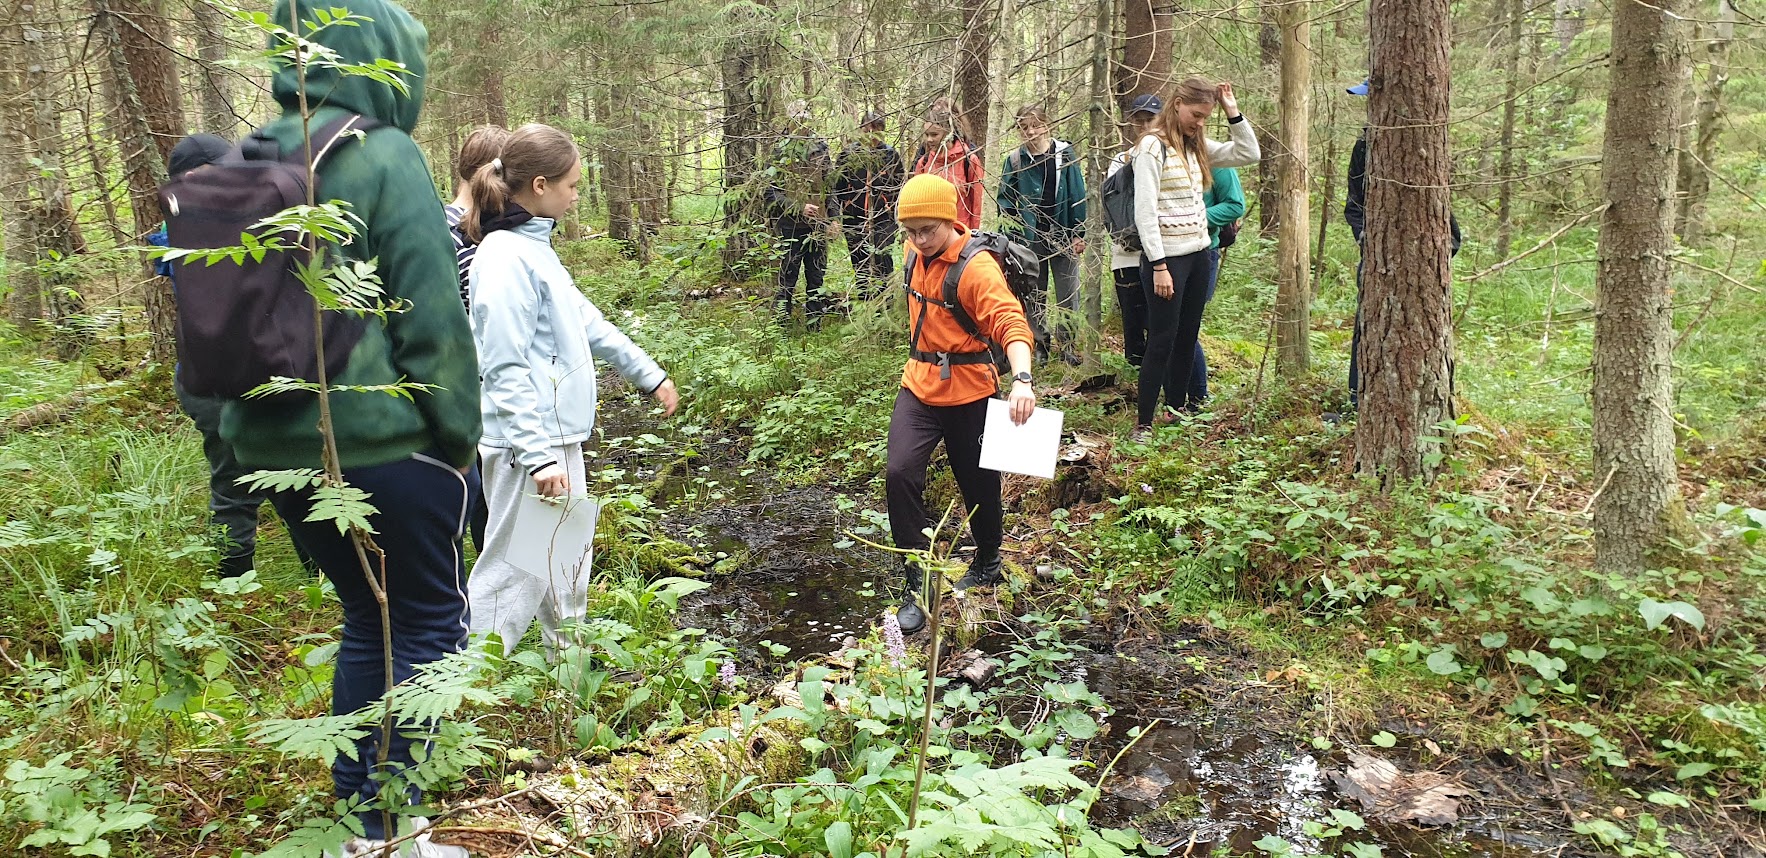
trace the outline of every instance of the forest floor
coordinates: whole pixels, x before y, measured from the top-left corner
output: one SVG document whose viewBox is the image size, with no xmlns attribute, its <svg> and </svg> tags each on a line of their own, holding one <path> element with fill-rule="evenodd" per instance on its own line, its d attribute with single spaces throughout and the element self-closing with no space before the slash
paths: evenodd
<svg viewBox="0 0 1766 858">
<path fill-rule="evenodd" d="M 1129 441 L 1132 375 L 1106 343 L 1087 367 L 1039 369 L 1044 404 L 1067 414 L 1066 459 L 1055 481 L 1007 478 L 1009 585 L 947 603 L 943 667 L 972 649 L 996 666 L 992 678 L 942 686 L 929 784 L 950 801 L 922 811 L 917 854 L 1015 854 L 1008 830 L 1050 836 L 1072 855 L 1144 848 L 1107 830 L 1123 826 L 1174 855 L 1766 856 L 1766 560 L 1754 547 L 1766 524 L 1762 369 L 1752 349 L 1760 297 L 1737 293 L 1701 316 L 1677 357 L 1690 533 L 1676 555 L 1637 581 L 1590 572 L 1586 401 L 1586 284 L 1512 276 L 1477 284 L 1458 314 L 1463 419 L 1437 484 L 1383 495 L 1348 474 L 1353 428 L 1320 419 L 1338 409 L 1353 268 L 1329 258 L 1315 328 L 1316 375 L 1285 385 L 1261 367 L 1268 249 L 1251 243 L 1229 265 L 1209 314 L 1210 407 L 1142 444 Z M 686 412 L 669 421 L 610 379 L 589 468 L 606 500 L 586 639 L 553 664 L 535 654 L 462 668 L 449 711 L 466 727 L 438 742 L 433 766 L 449 836 L 486 854 L 875 855 L 894 842 L 914 769 L 926 635 L 898 662 L 877 627 L 895 594 L 882 539 L 881 446 L 901 358 L 899 323 L 885 300 L 817 333 L 778 328 L 765 314 L 766 289 L 714 287 L 705 252 L 670 248 L 644 268 L 592 240 L 564 248 L 592 298 L 681 379 Z M 1 746 L 11 759 L 0 796 L 1 846 L 133 855 L 226 855 L 294 841 L 331 813 L 320 732 L 338 620 L 334 596 L 301 572 L 273 519 L 265 525 L 256 581 L 205 582 L 204 471 L 195 434 L 176 412 L 162 373 L 126 374 L 137 362 L 106 347 L 75 363 L 39 359 L 37 345 L 11 340 L 0 351 L 0 406 L 12 418 L 46 401 L 69 406 L 0 439 L 0 560 Z M 1391 763 L 1409 790 L 1363 805 L 1372 759 Z M 1052 758 L 1097 790 L 1021 768 Z M 1010 816 L 1018 798 L 1081 815 Z M 932 507 L 955 498 L 950 476 L 935 466 Z M 1420 807 L 1435 825 L 1388 820 Z"/>
</svg>

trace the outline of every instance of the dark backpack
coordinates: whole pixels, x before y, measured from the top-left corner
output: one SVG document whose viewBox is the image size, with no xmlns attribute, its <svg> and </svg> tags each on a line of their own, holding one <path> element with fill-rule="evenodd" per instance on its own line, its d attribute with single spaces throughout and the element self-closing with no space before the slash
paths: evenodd
<svg viewBox="0 0 1766 858">
<path fill-rule="evenodd" d="M 268 252 L 261 259 L 221 260 L 211 265 L 202 260 L 180 259 L 173 262 L 177 315 L 177 344 L 180 384 L 197 396 L 237 398 L 278 376 L 316 382 L 320 365 L 315 347 L 315 301 L 298 278 L 294 268 L 307 260 L 303 252 Z M 219 161 L 172 178 L 159 192 L 171 248 L 200 250 L 235 246 L 264 219 L 307 201 L 307 160 L 300 151 L 284 155 L 273 139 L 258 130 Z M 330 310 L 323 313 L 326 373 L 332 380 L 342 373 L 368 322 L 363 316 Z M 347 139 L 382 125 L 374 119 L 352 115 L 327 123 L 311 136 L 314 170 Z"/>
<path fill-rule="evenodd" d="M 1121 168 L 1107 176 L 1100 188 L 1100 196 L 1104 212 L 1105 225 L 1111 237 L 1118 245 L 1131 252 L 1141 252 L 1141 242 L 1135 219 L 1135 202 L 1136 186 L 1132 157 Z M 1163 157 L 1164 146 L 1161 142 L 1161 152 Z"/>
<path fill-rule="evenodd" d="M 980 331 L 976 322 L 961 303 L 958 292 L 961 278 L 969 261 L 979 252 L 991 253 L 1001 268 L 1008 286 L 1019 299 L 1041 285 L 1039 258 L 1033 250 L 1003 234 L 977 231 L 970 233 L 970 239 L 946 273 L 942 285 L 942 301 L 933 301 L 912 288 L 912 279 L 917 263 L 916 255 L 909 249 L 904 260 L 904 286 L 910 299 L 942 307 L 953 316 L 962 329 L 985 345 L 985 351 L 969 353 L 925 352 L 917 347 L 924 316 L 923 311 L 910 337 L 910 358 L 939 365 L 942 379 L 950 379 L 950 366 L 991 362 L 1002 369 L 1009 365 L 1002 346 Z"/>
</svg>

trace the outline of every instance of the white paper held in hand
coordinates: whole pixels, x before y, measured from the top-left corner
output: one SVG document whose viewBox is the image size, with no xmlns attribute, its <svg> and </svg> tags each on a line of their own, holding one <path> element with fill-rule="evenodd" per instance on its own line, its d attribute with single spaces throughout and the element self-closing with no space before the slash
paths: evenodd
<svg viewBox="0 0 1766 858">
<path fill-rule="evenodd" d="M 1063 412 L 1037 407 L 1024 425 L 1014 425 L 1010 418 L 1010 407 L 1007 402 L 996 398 L 988 400 L 980 460 L 980 467 L 1003 472 L 1022 474 L 1050 479 L 1054 477 L 1060 438 L 1064 420 Z"/>
<path fill-rule="evenodd" d="M 505 559 L 512 565 L 533 576 L 554 582 L 571 580 L 588 564 L 598 513 L 598 505 L 594 499 L 584 496 L 575 496 L 557 501 L 523 491 L 516 507 L 512 540 Z"/>
</svg>

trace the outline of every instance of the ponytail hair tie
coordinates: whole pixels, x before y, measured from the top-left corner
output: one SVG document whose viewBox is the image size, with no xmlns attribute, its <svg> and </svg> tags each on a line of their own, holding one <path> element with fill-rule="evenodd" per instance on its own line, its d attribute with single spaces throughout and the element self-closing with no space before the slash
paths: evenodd
<svg viewBox="0 0 1766 858">
<path fill-rule="evenodd" d="M 495 157 L 490 163 L 492 171 L 500 175 L 503 171 L 504 167 L 503 163 L 499 157 Z"/>
</svg>

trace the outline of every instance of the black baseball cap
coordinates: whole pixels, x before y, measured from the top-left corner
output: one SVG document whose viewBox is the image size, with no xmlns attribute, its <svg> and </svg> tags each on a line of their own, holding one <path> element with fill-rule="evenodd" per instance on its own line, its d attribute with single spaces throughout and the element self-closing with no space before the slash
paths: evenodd
<svg viewBox="0 0 1766 858">
<path fill-rule="evenodd" d="M 1157 115 L 1162 111 L 1163 103 L 1157 95 L 1148 93 L 1138 96 L 1134 99 L 1127 113 L 1131 115 L 1135 113 L 1144 112 Z"/>
</svg>

